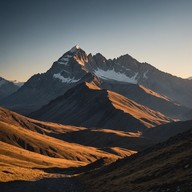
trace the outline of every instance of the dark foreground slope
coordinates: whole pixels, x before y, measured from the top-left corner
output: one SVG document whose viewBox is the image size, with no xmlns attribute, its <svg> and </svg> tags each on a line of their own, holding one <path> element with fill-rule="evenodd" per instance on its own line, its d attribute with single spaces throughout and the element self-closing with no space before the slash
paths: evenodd
<svg viewBox="0 0 192 192">
<path fill-rule="evenodd" d="M 167 124 L 158 126 L 153 129 L 149 129 L 144 132 L 143 135 L 143 136 L 151 139 L 156 141 L 157 142 L 161 142 L 165 141 L 171 137 L 172 137 L 180 133 L 185 132 L 191 129 L 192 129 L 192 120 L 188 120 L 190 121 L 184 121 L 174 122 Z"/>
<path fill-rule="evenodd" d="M 83 187 L 75 179 L 62 174 L 53 174 L 49 176 L 35 181 L 20 181 L 5 183 L 0 183 L 1 191 L 2 192 L 84 192 Z"/>
<path fill-rule="evenodd" d="M 99 170 L 91 172 L 80 177 L 82 182 L 86 183 L 87 187 L 87 191 L 98 192 L 122 192 L 126 191 L 143 192 L 160 192 L 167 191 L 174 192 L 178 191 L 183 192 L 190 192 L 192 189 L 192 166 L 191 162 L 192 154 L 192 130 L 187 131 L 174 137 L 163 143 L 158 144 L 144 151 L 130 157 L 125 158 L 114 163 Z"/>
<path fill-rule="evenodd" d="M 82 126 L 90 128 L 104 128 L 120 130 L 129 131 L 140 131 L 146 128 L 170 122 L 171 120 L 160 113 L 138 104 L 116 93 L 110 91 L 104 90 L 97 90 L 88 83 L 82 83 L 73 88 L 68 91 L 62 96 L 52 101 L 47 105 L 43 107 L 39 110 L 31 114 L 30 117 L 40 120 L 72 125 L 78 126 Z"/>
</svg>

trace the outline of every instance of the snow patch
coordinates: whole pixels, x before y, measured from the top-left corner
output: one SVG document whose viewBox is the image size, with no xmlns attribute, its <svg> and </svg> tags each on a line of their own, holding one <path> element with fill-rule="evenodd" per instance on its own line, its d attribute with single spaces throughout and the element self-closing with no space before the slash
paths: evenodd
<svg viewBox="0 0 192 192">
<path fill-rule="evenodd" d="M 105 71 L 100 69 L 98 69 L 94 71 L 94 74 L 99 77 L 103 79 L 113 80 L 122 82 L 126 82 L 136 84 L 138 83 L 138 80 L 136 78 L 138 74 L 139 73 L 134 73 L 136 74 L 131 77 L 129 77 L 122 73 L 114 71 L 115 70 L 109 70 Z"/>
<path fill-rule="evenodd" d="M 64 57 L 60 59 L 61 61 L 68 62 L 69 60 L 69 58 Z"/>
<path fill-rule="evenodd" d="M 69 63 L 67 62 L 60 61 L 56 62 L 62 65 L 67 65 Z"/>
<path fill-rule="evenodd" d="M 143 72 L 143 77 L 144 79 L 148 79 L 150 77 L 147 76 L 148 70 L 144 73 Z"/>
<path fill-rule="evenodd" d="M 67 78 L 63 77 L 59 72 L 58 74 L 54 74 L 53 77 L 62 81 L 62 83 L 74 83 L 79 81 L 81 79 L 69 78 L 70 77 Z"/>
<path fill-rule="evenodd" d="M 80 46 L 78 45 L 74 46 L 70 51 L 72 53 L 73 53 L 80 49 Z"/>
<path fill-rule="evenodd" d="M 66 55 L 62 57 L 62 59 L 61 57 L 57 63 L 64 65 L 67 65 L 69 61 L 72 56 L 70 55 Z"/>
</svg>

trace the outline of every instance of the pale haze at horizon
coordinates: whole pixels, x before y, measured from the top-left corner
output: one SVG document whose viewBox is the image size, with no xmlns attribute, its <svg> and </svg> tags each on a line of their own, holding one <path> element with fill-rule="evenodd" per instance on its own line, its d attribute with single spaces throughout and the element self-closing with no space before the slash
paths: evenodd
<svg viewBox="0 0 192 192">
<path fill-rule="evenodd" d="M 95 54 L 99 52 L 107 58 L 115 58 L 121 55 L 128 54 L 141 62 L 146 62 L 151 64 L 160 70 L 185 78 L 192 76 L 192 25 L 190 25 L 192 17 L 192 1 L 186 0 L 181 1 L 177 0 L 161 1 L 152 0 L 136 1 L 126 0 L 112 1 L 106 0 L 100 1 L 75 1 L 71 2 L 58 0 L 54 1 L 49 0 L 39 1 L 26 1 L 22 0 L 14 1 L 12 0 L 8 3 L 4 2 L 0 8 L 1 14 L 0 20 L 2 24 L 2 28 L 0 32 L 0 76 L 12 80 L 25 81 L 33 75 L 47 71 L 56 60 L 64 53 L 77 44 L 88 53 Z"/>
</svg>

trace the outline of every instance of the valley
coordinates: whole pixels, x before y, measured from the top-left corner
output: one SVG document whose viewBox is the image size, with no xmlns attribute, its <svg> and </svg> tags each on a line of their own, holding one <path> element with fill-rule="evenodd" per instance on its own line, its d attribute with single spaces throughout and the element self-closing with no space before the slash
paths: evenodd
<svg viewBox="0 0 192 192">
<path fill-rule="evenodd" d="M 73 192 L 98 192 L 121 192 L 125 191 L 144 192 L 162 192 L 166 191 L 175 192 L 187 192 L 192 190 L 192 166 L 191 162 L 192 154 L 192 121 L 191 114 L 192 82 L 188 79 L 183 79 L 161 71 L 149 64 L 140 62 L 127 54 L 114 59 L 106 59 L 100 52 L 94 55 L 88 54 L 78 46 L 74 47 L 65 53 L 44 73 L 34 75 L 27 81 L 19 87 L 13 83 L 1 78 L 0 93 L 5 93 L 0 99 L 0 191 L 5 192 L 43 192 Z"/>
</svg>

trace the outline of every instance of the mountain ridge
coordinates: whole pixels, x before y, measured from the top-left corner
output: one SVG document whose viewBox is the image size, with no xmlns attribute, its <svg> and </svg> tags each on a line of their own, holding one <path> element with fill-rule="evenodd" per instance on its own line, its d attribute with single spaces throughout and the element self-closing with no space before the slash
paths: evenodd
<svg viewBox="0 0 192 192">
<path fill-rule="evenodd" d="M 12 94 L 18 90 L 20 88 L 12 82 L 1 77 L 0 78 L 0 100 L 7 97 L 8 96 Z"/>
<path fill-rule="evenodd" d="M 96 85 L 102 89 L 107 89 L 122 94 L 128 98 L 134 100 L 134 101 L 160 112 L 172 118 L 179 119 L 183 117 L 179 114 L 185 114 L 189 108 L 192 108 L 191 103 L 192 91 L 192 84 L 190 80 L 182 79 L 167 73 L 162 72 L 151 65 L 146 63 L 141 63 L 129 55 L 127 54 L 114 59 L 106 59 L 102 54 L 98 53 L 96 55 L 86 54 L 79 46 L 75 46 L 70 50 L 63 54 L 58 60 L 54 62 L 50 69 L 46 72 L 42 74 L 37 74 L 33 76 L 15 93 L 0 101 L 0 105 L 23 114 L 28 114 L 35 111 L 59 96 L 64 94 L 67 91 L 80 83 L 88 81 L 89 82 L 97 79 Z M 130 83 L 136 85 L 143 86 L 143 90 L 145 89 L 152 90 L 145 94 L 146 103 L 138 99 L 137 93 L 141 87 L 135 90 L 136 96 L 129 96 L 122 86 L 124 84 L 129 86 Z M 165 100 L 158 101 L 160 94 Z M 153 101 L 153 104 L 149 105 L 149 100 Z M 156 94 L 152 97 L 152 91 Z M 136 97 L 136 100 L 132 99 Z M 167 114 L 166 111 L 170 111 Z"/>
<path fill-rule="evenodd" d="M 90 88 L 90 84 L 86 83 L 82 83 L 67 91 L 64 95 L 57 98 L 46 105 L 39 110 L 31 114 L 30 113 L 30 117 L 41 120 L 47 121 L 51 121 L 60 123 L 93 128 L 95 127 L 100 128 L 107 128 L 112 129 L 127 130 L 131 131 L 137 129 L 139 130 L 148 127 L 152 127 L 159 124 L 166 123 L 170 122 L 172 120 L 159 113 L 147 108 L 136 103 L 118 94 L 111 91 L 105 90 L 101 90 Z"/>
</svg>

